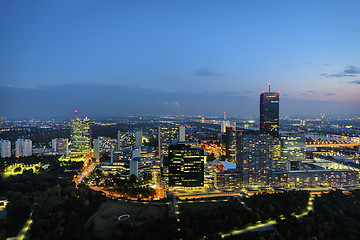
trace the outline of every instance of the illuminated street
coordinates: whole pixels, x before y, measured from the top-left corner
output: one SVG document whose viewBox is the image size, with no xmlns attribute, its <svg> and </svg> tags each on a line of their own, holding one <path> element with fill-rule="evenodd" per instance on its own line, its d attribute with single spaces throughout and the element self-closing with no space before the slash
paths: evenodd
<svg viewBox="0 0 360 240">
<path fill-rule="evenodd" d="M 93 155 L 92 153 L 88 153 L 85 158 L 85 160 L 82 168 L 74 177 L 73 181 L 74 181 L 76 185 L 78 185 L 82 182 L 84 177 L 88 176 L 95 168 L 95 167 L 99 164 L 93 161 L 92 162 Z"/>
<path fill-rule="evenodd" d="M 6 238 L 9 240 L 21 240 L 25 239 L 27 231 L 29 230 L 33 221 L 31 218 L 31 214 L 29 219 L 28 219 L 23 227 L 19 233 L 16 237 Z"/>
<path fill-rule="evenodd" d="M 224 238 L 236 235 L 243 234 L 247 232 L 254 231 L 262 231 L 275 229 L 275 225 L 277 224 L 276 220 L 270 220 L 269 222 L 263 223 L 258 224 L 253 226 L 250 226 L 244 229 L 231 231 L 230 233 L 224 234 L 220 236 L 223 238 Z M 297 218 L 301 218 L 307 214 L 311 211 L 314 211 L 313 204 L 314 196 L 310 196 L 309 198 L 307 210 L 304 213 L 300 214 L 294 216 Z"/>
</svg>

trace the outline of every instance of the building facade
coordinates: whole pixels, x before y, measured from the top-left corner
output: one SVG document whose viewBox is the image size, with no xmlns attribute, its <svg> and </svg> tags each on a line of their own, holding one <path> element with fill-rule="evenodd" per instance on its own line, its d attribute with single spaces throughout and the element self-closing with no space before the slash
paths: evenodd
<svg viewBox="0 0 360 240">
<path fill-rule="evenodd" d="M 237 186 L 238 181 L 239 183 L 240 178 L 240 174 L 235 171 L 223 171 L 225 172 L 220 172 L 216 173 L 215 186 L 215 188 L 223 190 L 234 190 Z"/>
<path fill-rule="evenodd" d="M 353 170 L 347 169 L 319 169 L 317 170 L 301 170 L 278 172 L 274 172 L 272 179 L 272 185 L 276 186 L 299 187 L 321 187 L 319 186 L 328 187 L 340 188 L 342 187 L 359 186 L 359 172 Z"/>
<path fill-rule="evenodd" d="M 165 127 L 159 126 L 158 129 L 158 147 L 159 157 L 167 156 L 168 154 L 168 149 L 174 140 L 178 140 L 179 138 L 179 128 L 170 126 L 171 127 Z"/>
<path fill-rule="evenodd" d="M 52 139 L 52 149 L 55 154 L 68 154 L 68 147 L 69 149 L 68 143 L 68 139 L 66 138 L 54 138 L 56 139 Z"/>
<path fill-rule="evenodd" d="M 87 118 L 83 119 L 77 118 L 73 120 L 71 120 L 70 137 L 71 142 L 70 147 L 72 153 L 84 153 L 88 152 L 91 147 L 91 131 L 90 129 L 91 123 L 90 119 Z"/>
<path fill-rule="evenodd" d="M 32 141 L 29 139 L 17 139 L 15 143 L 15 156 L 18 157 L 23 157 L 32 156 Z"/>
<path fill-rule="evenodd" d="M 122 150 L 126 148 L 131 148 L 135 147 L 136 141 L 136 134 L 134 131 L 130 131 L 124 132 L 118 131 L 118 150 Z"/>
<path fill-rule="evenodd" d="M 201 148 L 197 148 L 190 144 L 182 143 L 177 143 L 179 144 L 169 146 L 169 160 L 168 171 L 169 187 L 178 187 L 182 188 L 203 187 L 204 185 L 204 160 L 205 162 L 204 150 Z"/>
<path fill-rule="evenodd" d="M 263 92 L 260 96 L 260 132 L 266 134 L 271 135 L 276 141 L 279 137 L 279 93 L 277 92 L 272 92 L 268 91 L 270 92 Z"/>
<path fill-rule="evenodd" d="M 152 179 L 154 183 L 159 183 L 160 181 L 160 159 L 155 159 L 147 157 L 134 157 L 130 162 L 130 175 L 134 175 L 138 178 L 142 176 L 147 173 L 152 175 Z"/>
<path fill-rule="evenodd" d="M 0 157 L 2 158 L 6 158 L 11 157 L 11 141 L 7 140 L 0 140 Z"/>
<path fill-rule="evenodd" d="M 304 161 L 306 160 L 306 156 L 305 135 L 303 134 L 284 134 L 286 135 L 281 135 L 281 160 L 286 162 L 293 161 Z"/>
<path fill-rule="evenodd" d="M 231 127 L 227 127 L 226 129 L 225 140 L 225 147 L 226 157 L 227 159 L 235 161 L 236 157 L 237 147 L 237 131 L 235 130 Z"/>
<path fill-rule="evenodd" d="M 112 149 L 116 149 L 117 147 L 117 141 L 116 139 L 112 139 L 109 137 L 98 137 L 98 138 L 93 140 L 94 158 L 98 160 L 100 159 L 100 155 L 103 153 L 110 153 Z"/>
<path fill-rule="evenodd" d="M 244 186 L 258 186 L 260 187 L 269 185 L 269 180 L 271 176 L 272 167 L 272 142 L 273 140 L 271 136 L 266 134 L 252 133 L 239 135 L 238 141 L 237 160 L 237 170 L 240 174 L 241 182 Z"/>
</svg>

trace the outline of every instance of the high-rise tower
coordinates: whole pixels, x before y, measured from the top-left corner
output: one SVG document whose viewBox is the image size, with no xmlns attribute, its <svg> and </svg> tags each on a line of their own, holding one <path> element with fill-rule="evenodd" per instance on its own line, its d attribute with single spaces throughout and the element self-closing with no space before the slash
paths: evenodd
<svg viewBox="0 0 360 240">
<path fill-rule="evenodd" d="M 163 126 L 159 126 L 158 129 L 158 143 L 159 157 L 160 157 L 168 155 L 168 148 L 172 143 L 175 140 L 179 140 L 179 128 L 174 126 L 169 126 L 167 127 Z"/>
<path fill-rule="evenodd" d="M 279 138 L 279 92 L 271 92 L 270 89 L 270 83 L 269 85 L 269 92 L 263 92 L 260 96 L 260 132 L 263 133 L 273 136 L 274 140 L 278 140 Z"/>
<path fill-rule="evenodd" d="M 32 141 L 29 139 L 17 139 L 15 143 L 15 156 L 18 157 L 23 157 L 32 156 Z"/>
<path fill-rule="evenodd" d="M 237 162 L 237 169 L 241 176 L 242 184 L 250 186 L 267 186 L 269 183 L 269 178 L 271 174 L 272 166 L 272 144 L 273 138 L 269 135 L 265 134 L 253 133 L 244 133 L 239 135 L 238 141 Z"/>
<path fill-rule="evenodd" d="M 71 143 L 70 147 L 72 153 L 84 153 L 88 152 L 91 147 L 91 138 L 90 127 L 91 123 L 90 119 L 86 118 L 84 119 L 76 118 L 75 120 L 71 120 L 71 124 L 70 133 Z"/>
<path fill-rule="evenodd" d="M 4 158 L 11 157 L 11 142 L 8 140 L 4 140 L 0 139 L 0 154 L 1 158 Z"/>
</svg>

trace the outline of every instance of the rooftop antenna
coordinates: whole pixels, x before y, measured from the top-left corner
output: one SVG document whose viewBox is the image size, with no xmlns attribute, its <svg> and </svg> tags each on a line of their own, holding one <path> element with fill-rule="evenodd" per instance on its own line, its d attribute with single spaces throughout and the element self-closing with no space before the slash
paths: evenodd
<svg viewBox="0 0 360 240">
<path fill-rule="evenodd" d="M 270 91 L 271 83 L 269 83 L 269 93 Z"/>
<path fill-rule="evenodd" d="M 224 112 L 224 120 L 226 120 L 226 112 Z"/>
<path fill-rule="evenodd" d="M 77 116 L 78 110 L 75 109 L 74 112 L 76 120 L 77 118 Z"/>
</svg>

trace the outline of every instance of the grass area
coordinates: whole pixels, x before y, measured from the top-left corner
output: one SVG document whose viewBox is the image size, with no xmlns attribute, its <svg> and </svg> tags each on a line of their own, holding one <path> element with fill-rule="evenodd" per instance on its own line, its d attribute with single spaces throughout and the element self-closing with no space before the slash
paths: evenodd
<svg viewBox="0 0 360 240">
<path fill-rule="evenodd" d="M 222 207 L 226 207 L 230 204 L 227 202 L 202 202 L 186 203 L 182 202 L 180 203 L 179 204 L 179 208 L 180 212 L 192 212 L 206 210 L 217 209 Z"/>
<path fill-rule="evenodd" d="M 137 203 L 125 202 L 114 200 L 110 200 L 102 204 L 100 208 L 94 215 L 90 217 L 86 224 L 86 226 L 94 230 L 95 235 L 105 239 L 110 239 L 114 236 L 121 236 L 123 229 L 118 226 L 122 224 L 116 219 L 121 215 L 128 214 L 130 215 L 130 220 L 134 225 L 134 227 L 138 227 L 150 221 L 154 221 L 165 216 L 167 210 L 164 205 L 157 205 Z"/>
</svg>

